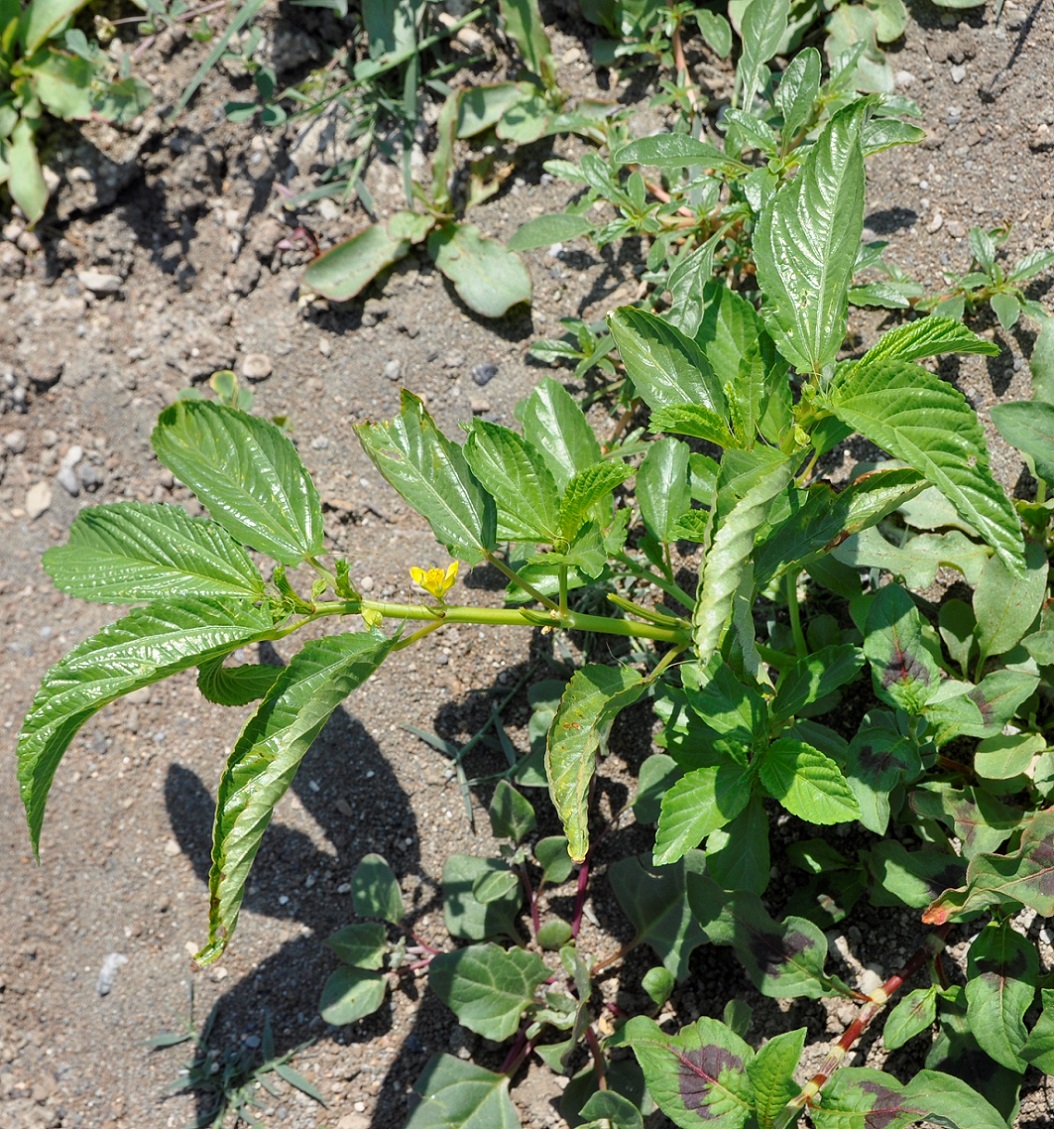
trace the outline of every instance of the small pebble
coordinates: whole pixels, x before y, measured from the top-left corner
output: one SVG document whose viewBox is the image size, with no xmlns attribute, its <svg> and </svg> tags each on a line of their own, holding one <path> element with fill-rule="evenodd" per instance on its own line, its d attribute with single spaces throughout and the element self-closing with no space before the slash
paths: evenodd
<svg viewBox="0 0 1054 1129">
<path fill-rule="evenodd" d="M 89 269 L 77 272 L 77 279 L 85 289 L 98 296 L 103 296 L 116 293 L 121 289 L 122 281 L 119 275 Z"/>
<path fill-rule="evenodd" d="M 936 233 L 943 226 L 944 218 L 940 212 L 936 212 L 926 227 L 927 232 L 931 233 Z"/>
<path fill-rule="evenodd" d="M 23 453 L 26 449 L 27 445 L 27 440 L 25 432 L 21 430 L 13 430 L 4 435 L 3 441 L 8 450 L 15 454 Z"/>
<path fill-rule="evenodd" d="M 480 387 L 484 386 L 498 374 L 498 368 L 497 364 L 490 362 L 484 362 L 473 367 L 472 372 L 472 377 L 475 383 Z"/>
<path fill-rule="evenodd" d="M 30 520 L 35 520 L 48 510 L 52 502 L 52 492 L 50 486 L 45 482 L 41 481 L 34 484 L 27 492 L 25 502 L 25 509 Z"/>
<path fill-rule="evenodd" d="M 965 78 L 966 72 L 965 65 L 957 64 L 951 67 L 950 73 L 953 84 L 961 84 Z"/>
<path fill-rule="evenodd" d="M 81 486 L 80 481 L 73 467 L 65 465 L 61 465 L 56 475 L 56 480 L 63 489 L 69 494 L 75 498 L 79 495 Z"/>
<path fill-rule="evenodd" d="M 250 353 L 245 356 L 242 362 L 241 373 L 246 379 L 253 381 L 261 381 L 267 379 L 272 374 L 273 368 L 270 357 L 262 353 Z"/>
<path fill-rule="evenodd" d="M 401 361 L 394 359 L 387 362 L 384 367 L 384 374 L 390 381 L 396 381 L 399 379 L 401 370 Z"/>
<path fill-rule="evenodd" d="M 121 953 L 111 952 L 104 958 L 97 982 L 97 992 L 100 997 L 104 997 L 109 994 L 113 987 L 117 973 L 120 967 L 128 962 L 128 957 Z"/>
</svg>

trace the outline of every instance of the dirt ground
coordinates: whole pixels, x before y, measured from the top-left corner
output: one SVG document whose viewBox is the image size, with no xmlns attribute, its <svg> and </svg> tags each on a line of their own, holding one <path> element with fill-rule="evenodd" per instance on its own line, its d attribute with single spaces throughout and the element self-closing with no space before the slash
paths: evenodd
<svg viewBox="0 0 1054 1129">
<path fill-rule="evenodd" d="M 408 724 L 464 740 L 541 652 L 525 633 L 455 628 L 396 658 L 326 726 L 266 835 L 234 942 L 219 967 L 194 971 L 189 956 L 204 940 L 212 795 L 242 715 L 205 702 L 188 673 L 105 709 L 84 727 L 58 770 L 43 836 L 41 866 L 32 859 L 14 777 L 13 740 L 45 669 L 116 613 L 57 595 L 38 564 L 43 550 L 64 538 L 78 508 L 104 500 L 189 500 L 152 456 L 147 439 L 159 411 L 182 389 L 222 367 L 253 370 L 257 411 L 287 416 L 323 498 L 331 547 L 353 559 L 360 586 L 392 600 L 410 598 L 408 566 L 446 563 L 430 534 L 379 477 L 350 433 L 351 423 L 395 413 L 401 384 L 419 393 L 448 432 L 474 412 L 510 424 L 514 405 L 547 370 L 526 357 L 533 339 L 557 333 L 561 315 L 596 317 L 636 295 L 637 247 L 597 257 L 583 245 L 529 254 L 535 303 L 498 323 L 471 316 L 426 259 L 411 258 L 345 308 L 303 301 L 298 284 L 312 251 L 294 229 L 303 224 L 326 246 L 363 222 L 328 204 L 284 212 L 281 192 L 307 189 L 344 142 L 321 126 L 266 132 L 224 120 L 221 105 L 241 84 L 218 69 L 174 127 L 160 121 L 205 49 L 165 33 L 141 56 L 140 71 L 158 90 L 153 109 L 129 131 L 92 127 L 91 146 L 61 138 L 55 160 L 67 181 L 35 234 L 9 223 L 0 243 L 0 494 L 3 745 L 7 770 L 0 775 L 0 1118 L 5 1129 L 186 1126 L 209 1108 L 210 1096 L 161 1096 L 193 1054 L 191 1045 L 151 1052 L 144 1040 L 189 1023 L 189 986 L 194 990 L 193 1031 L 220 1005 L 211 1045 L 220 1051 L 257 1047 L 268 1015 L 280 1052 L 310 1041 L 294 1064 L 327 1098 L 327 1110 L 280 1082 L 265 1123 L 293 1128 L 397 1129 L 406 1119 L 409 1088 L 431 1054 L 448 1049 L 494 1065 L 494 1053 L 460 1031 L 418 978 L 372 1018 L 347 1028 L 327 1028 L 318 1015 L 319 992 L 335 960 L 320 942 L 352 916 L 347 881 L 364 852 L 382 853 L 399 877 L 419 935 L 444 946 L 438 876 L 451 849 L 487 854 L 488 837 L 471 834 L 446 760 L 403 729 Z M 868 228 L 891 243 L 891 257 L 930 289 L 969 265 L 968 227 L 1012 223 L 1010 258 L 1054 244 L 1054 5 L 1007 2 L 997 25 L 991 7 L 945 14 L 918 0 L 904 39 L 890 52 L 900 89 L 922 107 L 928 140 L 869 162 Z M 506 238 L 528 217 L 561 209 L 570 192 L 541 174 L 542 159 L 576 152 L 560 141 L 529 147 L 503 193 L 471 216 L 486 232 Z M 998 358 L 964 358 L 954 375 L 979 408 L 1027 395 L 1028 324 L 1009 336 L 984 317 L 977 326 L 1006 347 Z M 590 29 L 565 8 L 544 4 L 563 86 L 581 95 L 594 89 Z M 554 1077 L 538 1066 L 524 1073 L 512 1092 L 528 1129 L 563 1125 Z M 267 21 L 281 59 L 317 57 L 327 18 L 299 8 L 296 21 Z M 731 968 L 702 948 L 680 1006 L 719 1014 Z M 590 908 L 594 954 L 612 952 L 629 931 L 600 879 Z M 754 999 L 784 1025 L 809 1024 L 812 1043 L 839 1033 L 841 1019 L 797 1001 L 788 1014 Z M 855 959 L 895 967 L 889 936 L 849 934 Z M 399 172 L 380 165 L 370 175 L 375 199 L 400 205 Z M 1036 1129 L 1054 1122 L 1043 1088 L 1028 1097 L 1019 1123 Z M 629 726 L 619 752 L 638 761 L 647 728 Z M 638 82 L 605 92 L 645 105 L 651 92 Z M 506 717 L 511 735 L 526 742 L 522 704 Z M 119 953 L 111 991 L 100 994 L 100 970 Z M 996 464 L 1011 487 L 1019 468 L 997 455 Z M 497 603 L 500 593 L 478 586 L 465 596 Z M 868 334 L 883 319 L 868 314 L 854 324 Z"/>
</svg>

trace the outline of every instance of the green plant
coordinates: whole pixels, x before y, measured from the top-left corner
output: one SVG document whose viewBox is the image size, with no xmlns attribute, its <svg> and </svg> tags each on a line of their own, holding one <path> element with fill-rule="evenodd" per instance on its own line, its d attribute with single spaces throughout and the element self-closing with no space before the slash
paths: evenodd
<svg viewBox="0 0 1054 1129">
<path fill-rule="evenodd" d="M 33 0 L 24 6 L 21 0 L 6 0 L 0 7 L 0 184 L 6 184 L 12 198 L 32 225 L 43 216 L 49 194 L 38 152 L 37 134 L 48 115 L 65 121 L 87 120 L 94 116 L 116 121 L 131 120 L 149 103 L 149 91 L 145 84 L 127 74 L 127 59 L 122 64 L 120 77 L 114 78 L 115 66 L 95 42 L 89 41 L 82 30 L 71 26 L 73 19 L 89 0 Z"/>
<path fill-rule="evenodd" d="M 315 1086 L 290 1064 L 291 1059 L 305 1047 L 301 1046 L 281 1055 L 276 1054 L 270 1020 L 265 1016 L 262 1034 L 255 1050 L 247 1044 L 234 1050 L 210 1046 L 217 1013 L 216 1008 L 211 1012 L 201 1033 L 197 1032 L 194 1021 L 194 996 L 191 988 L 189 1013 L 183 1031 L 162 1031 L 148 1040 L 146 1045 L 158 1051 L 190 1042 L 195 1046 L 194 1058 L 181 1070 L 182 1077 L 167 1088 L 166 1095 L 189 1092 L 201 1096 L 210 1106 L 194 1121 L 194 1129 L 217 1126 L 223 1129 L 230 1113 L 234 1115 L 233 1125 L 244 1124 L 255 1128 L 264 1124 L 254 1116 L 254 1111 L 266 1111 L 258 1092 L 260 1088 L 276 1098 L 273 1075 L 325 1106 L 325 1099 Z"/>
<path fill-rule="evenodd" d="M 965 312 L 974 313 L 983 303 L 988 302 L 1003 328 L 1009 331 L 1016 325 L 1022 313 L 1042 320 L 1048 315 L 1042 304 L 1026 296 L 1024 284 L 1054 264 L 1054 252 L 1039 249 L 1026 255 L 1013 269 L 1004 269 L 999 248 L 1009 234 L 1009 228 L 998 228 L 987 231 L 975 225 L 969 230 L 968 241 L 973 258 L 970 271 L 962 275 L 944 274 L 950 288 L 945 294 L 914 303 L 919 310 L 931 310 L 941 315 L 962 318 Z"/>
<path fill-rule="evenodd" d="M 807 1116 L 818 1129 L 932 1121 L 961 1129 L 996 1129 L 1011 1124 L 1028 1071 L 1054 1072 L 1054 998 L 1019 913 L 1054 916 L 1050 879 L 1054 756 L 1047 747 L 1054 630 L 1048 598 L 1051 502 L 1012 503 L 991 474 L 980 421 L 962 393 L 917 362 L 947 353 L 995 354 L 997 348 L 952 319 L 933 316 L 894 327 L 859 357 L 840 359 L 863 222 L 865 152 L 897 131 L 872 96 L 846 104 L 829 119 L 791 177 L 778 178 L 760 204 L 752 241 L 761 311 L 718 279 L 699 279 L 695 324 L 627 305 L 610 315 L 609 328 L 633 392 L 622 436 L 603 450 L 580 407 L 559 383 L 544 379 L 518 408 L 521 432 L 475 418 L 461 447 L 442 434 L 419 399 L 405 391 L 397 419 L 357 426 L 358 439 L 385 479 L 426 519 L 453 563 L 412 574 L 426 598 L 406 604 L 372 600 L 356 590 L 348 561 L 325 558 L 320 500 L 291 440 L 277 427 L 220 402 L 181 400 L 163 411 L 152 438 L 155 453 L 213 516 L 191 519 L 178 506 L 120 503 L 81 510 L 67 545 L 47 550 L 43 564 L 61 590 L 90 600 L 143 605 L 81 644 L 47 673 L 18 738 L 18 776 L 34 849 L 38 848 L 48 792 L 63 753 L 81 725 L 108 702 L 178 671 L 197 668 L 202 693 L 222 705 L 258 702 L 219 777 L 207 940 L 197 959 L 215 960 L 232 938 L 252 862 L 274 808 L 331 712 L 391 655 L 457 622 L 624 638 L 626 660 L 578 664 L 554 706 L 549 690 L 535 696 L 534 736 L 546 729 L 543 777 L 530 755 L 501 774 L 489 808 L 499 856 L 449 858 L 443 878 L 447 931 L 468 945 L 435 955 L 421 950 L 432 988 L 474 1032 L 512 1043 L 501 1071 L 437 1054 L 424 1070 L 410 1126 L 516 1125 L 509 1080 L 530 1055 L 575 1075 L 564 1096 L 569 1118 L 637 1126 L 652 1101 L 682 1129 L 784 1129 Z M 794 1081 L 808 1032 L 788 1029 L 755 1050 L 746 1040 L 751 1014 L 740 1002 L 672 1031 L 665 1011 L 703 946 L 728 946 L 762 996 L 838 1000 L 860 1008 L 804 1087 Z M 325 1002 L 338 1020 L 379 1005 L 404 956 L 387 929 L 402 922 L 403 902 L 387 864 L 371 856 L 356 875 L 358 924 L 331 942 L 345 962 Z M 617 715 L 638 702 L 655 710 L 660 750 L 644 760 L 631 814 L 656 832 L 646 857 L 605 855 L 613 822 L 593 802 L 598 765 Z M 928 934 L 884 983 L 850 982 L 827 970 L 826 932 L 868 905 L 914 915 Z M 930 1032 L 925 1068 L 908 1077 L 840 1064 L 901 988 L 926 969 L 930 976 L 888 1014 L 883 1035 L 889 1048 Z M 632 942 L 598 958 L 582 950 L 579 913 L 590 884 L 604 872 L 633 929 Z M 1041 441 L 1052 378 L 1048 329 L 1033 359 L 1037 398 L 1018 432 L 1005 428 L 1049 485 L 1051 443 Z M 227 661 L 236 650 L 336 618 L 360 617 L 361 629 L 310 639 L 283 669 Z M 599 974 L 642 946 L 659 961 L 639 982 L 649 1003 L 630 1017 L 605 1005 Z M 458 563 L 492 565 L 509 581 L 503 608 L 453 603 Z M 824 460 L 853 434 L 868 439 L 898 462 L 861 467 L 837 488 L 822 475 Z M 536 806 L 523 793 L 544 780 L 564 833 L 535 840 Z M 545 908 L 538 889 L 569 877 L 579 866 L 570 920 Z M 969 927 L 965 984 L 950 977 L 941 951 L 956 926 Z M 804 874 L 790 902 L 778 910 L 768 888 L 771 866 Z M 675 567 L 675 548 L 696 543 L 694 592 Z M 812 826 L 853 826 L 841 850 L 812 836 Z M 939 567 L 956 569 L 965 589 L 932 591 Z M 793 829 L 793 845 L 773 857 L 772 823 Z M 272 560 L 265 579 L 247 548 Z"/>
</svg>

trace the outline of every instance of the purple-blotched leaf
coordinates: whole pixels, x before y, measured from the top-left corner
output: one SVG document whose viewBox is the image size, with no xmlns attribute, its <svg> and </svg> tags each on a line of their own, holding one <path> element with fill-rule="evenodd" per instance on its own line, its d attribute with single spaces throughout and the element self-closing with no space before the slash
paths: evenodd
<svg viewBox="0 0 1054 1129">
<path fill-rule="evenodd" d="M 898 585 L 889 585 L 878 592 L 868 610 L 865 630 L 864 651 L 871 665 L 875 691 L 879 698 L 912 714 L 918 714 L 937 687 L 940 669 L 922 642 L 922 618 L 908 593 Z"/>
<path fill-rule="evenodd" d="M 631 1045 L 644 1073 L 649 1092 L 665 1115 L 681 1129 L 741 1129 L 753 1112 L 752 1089 L 746 1070 L 753 1057 L 752 1049 L 729 1028 L 715 1019 L 703 1017 L 674 1035 L 667 1034 L 650 1018 L 636 1015 L 624 1028 L 618 1041 Z"/>
<path fill-rule="evenodd" d="M 1045 917 L 1054 916 L 1054 808 L 1038 813 L 1025 825 L 1019 849 L 1011 855 L 980 854 L 969 863 L 964 888 L 946 891 L 929 905 L 923 915 L 924 923 L 938 925 L 993 905 L 1026 905 Z"/>
<path fill-rule="evenodd" d="M 878 906 L 905 905 L 916 908 L 923 908 L 943 891 L 961 882 L 965 873 L 965 861 L 949 852 L 928 848 L 909 852 L 902 844 L 894 840 L 886 840 L 876 844 L 868 854 L 868 865 L 876 880 L 869 892 L 872 904 Z"/>
<path fill-rule="evenodd" d="M 846 773 L 847 779 L 860 807 L 860 821 L 870 830 L 880 835 L 885 834 L 890 816 L 890 794 L 898 784 L 913 782 L 922 771 L 921 757 L 916 744 L 901 732 L 894 715 L 884 710 L 876 710 L 866 715 L 849 747 Z"/>
<path fill-rule="evenodd" d="M 1014 930 L 1008 921 L 988 924 L 970 947 L 965 992 L 970 1027 L 982 1049 L 996 1061 L 1012 1070 L 1023 1072 L 1027 1064 L 1023 1052 L 1028 1037 L 1023 1018 L 1035 996 L 1038 973 L 1038 958 L 1035 946 Z"/>
<path fill-rule="evenodd" d="M 1006 804 L 982 789 L 967 785 L 960 789 L 943 782 L 923 782 L 909 797 L 912 808 L 920 817 L 936 819 L 952 829 L 962 844 L 962 854 L 968 859 L 980 854 L 994 852 L 1021 823 L 1022 811 Z"/>
</svg>

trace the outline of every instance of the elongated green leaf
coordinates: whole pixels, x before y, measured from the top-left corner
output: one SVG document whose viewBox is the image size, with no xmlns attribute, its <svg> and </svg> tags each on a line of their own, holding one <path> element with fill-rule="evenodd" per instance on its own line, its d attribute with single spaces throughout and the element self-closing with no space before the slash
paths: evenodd
<svg viewBox="0 0 1054 1129">
<path fill-rule="evenodd" d="M 150 440 L 160 461 L 191 489 L 217 522 L 240 543 L 259 550 L 292 567 L 323 548 L 323 520 L 318 494 L 291 441 L 274 424 L 210 401 L 181 400 L 163 411 Z"/>
<path fill-rule="evenodd" d="M 796 461 L 788 459 L 766 468 L 757 481 L 731 509 L 717 530 L 701 571 L 695 609 L 693 614 L 694 640 L 697 654 L 704 663 L 719 649 L 731 616 L 735 594 L 753 550 L 755 536 L 765 519 L 768 507 L 774 497 L 787 487 L 793 476 Z"/>
<path fill-rule="evenodd" d="M 377 1011 L 383 1003 L 387 990 L 387 980 L 382 973 L 355 966 L 347 965 L 338 968 L 330 974 L 324 985 L 319 1004 L 319 1011 L 324 1021 L 335 1026 L 341 1026 L 355 1022 Z"/>
<path fill-rule="evenodd" d="M 274 808 L 291 782 L 306 752 L 336 707 L 377 669 L 393 643 L 378 631 L 333 636 L 307 643 L 284 669 L 267 697 L 242 731 L 231 754 L 219 784 L 209 885 L 211 894 L 209 942 L 195 958 L 204 965 L 221 956 L 236 925 L 248 875 Z"/>
<path fill-rule="evenodd" d="M 680 405 L 700 405 L 715 413 L 722 419 L 727 419 L 727 406 L 724 394 L 705 355 L 696 342 L 657 316 L 633 307 L 623 306 L 609 316 L 608 324 L 629 376 L 637 392 L 653 410 Z"/>
<path fill-rule="evenodd" d="M 689 486 L 689 463 L 691 451 L 687 444 L 672 438 L 666 438 L 649 444 L 647 453 L 636 474 L 636 495 L 645 524 L 660 543 L 672 540 L 677 519 L 691 508 L 691 498 Z"/>
<path fill-rule="evenodd" d="M 363 856 L 356 868 L 352 880 L 352 894 L 355 911 L 359 916 L 379 918 L 397 925 L 402 921 L 405 911 L 401 892 L 396 877 L 385 859 L 377 853 L 369 853 Z"/>
<path fill-rule="evenodd" d="M 812 823 L 825 825 L 853 820 L 859 816 L 859 806 L 841 770 L 836 762 L 808 744 L 788 737 L 773 741 L 762 760 L 759 771 L 760 780 L 770 794 L 793 814 Z"/>
<path fill-rule="evenodd" d="M 654 410 L 651 414 L 648 424 L 650 431 L 684 435 L 704 439 L 722 447 L 732 447 L 738 444 L 737 438 L 733 435 L 724 419 L 711 409 L 699 404 L 676 404 Z"/>
<path fill-rule="evenodd" d="M 272 617 L 248 601 L 190 599 L 178 602 L 159 602 L 137 610 L 78 645 L 46 674 L 22 726 L 17 745 L 19 787 L 35 852 L 38 848 L 47 795 L 60 759 L 82 725 L 104 706 L 122 696 L 178 672 L 226 654 L 244 643 L 272 637 Z"/>
<path fill-rule="evenodd" d="M 555 65 L 551 52 L 551 47 L 539 9 L 537 0 L 500 0 L 500 12 L 507 34 L 513 39 L 527 68 L 547 85 L 555 80 Z"/>
<path fill-rule="evenodd" d="M 1035 996 L 1038 977 L 1038 957 L 1035 946 L 1014 930 L 1008 921 L 989 924 L 971 945 L 968 957 L 966 989 L 967 1015 L 973 1034 L 984 1051 L 996 1061 L 1012 1070 L 1023 1072 L 1027 1064 L 1023 1051 L 1028 1038 L 1023 1019 Z"/>
<path fill-rule="evenodd" d="M 932 902 L 923 915 L 923 922 L 940 925 L 963 914 L 995 905 L 1028 906 L 1044 917 L 1054 916 L 1054 811 L 1047 810 L 1039 813 L 1026 823 L 1019 849 L 1010 855 L 982 854 L 971 859 L 967 872 L 965 888 L 949 890 Z"/>
<path fill-rule="evenodd" d="M 555 244 L 584 235 L 593 230 L 595 224 L 585 215 L 566 213 L 540 216 L 521 225 L 507 244 L 511 251 L 524 251 Z"/>
<path fill-rule="evenodd" d="M 918 365 L 883 360 L 869 365 L 858 364 L 838 374 L 831 387 L 830 408 L 840 420 L 921 473 L 949 499 L 963 517 L 993 547 L 1013 574 L 1022 575 L 1024 547 L 1018 518 L 1009 499 L 990 473 L 983 432 L 972 408 L 957 389 Z"/>
<path fill-rule="evenodd" d="M 987 1099 L 961 1079 L 943 1072 L 925 1069 L 917 1072 L 904 1088 L 905 1099 L 913 1107 L 917 1117 L 924 1116 L 926 1120 L 943 1129 L 1004 1129 L 1006 1121 Z"/>
<path fill-rule="evenodd" d="M 981 665 L 989 656 L 1003 654 L 1020 642 L 1039 613 L 1047 592 L 1048 562 L 1044 547 L 1035 541 L 1026 545 L 1024 576 L 1018 577 L 1012 574 L 999 558 L 992 558 L 983 569 L 973 596 L 973 608 L 977 623 L 976 632 Z"/>
<path fill-rule="evenodd" d="M 715 895 L 710 901 L 709 912 L 716 917 L 721 911 L 724 895 L 704 876 L 705 858 L 701 851 L 689 850 L 676 864 L 655 868 L 647 867 L 634 857 L 621 859 L 610 867 L 609 876 L 612 891 L 634 927 L 637 940 L 648 945 L 680 983 L 688 976 L 691 953 L 708 939 L 699 921 L 708 919 L 689 904 L 686 894 L 692 876 L 701 879 L 700 889 Z"/>
<path fill-rule="evenodd" d="M 476 418 L 464 449 L 465 458 L 473 472 L 497 504 L 498 535 L 502 540 L 553 541 L 557 535 L 557 487 L 541 453 L 515 432 L 507 428 Z"/>
<path fill-rule="evenodd" d="M 897 327 L 887 333 L 865 354 L 860 363 L 867 364 L 883 359 L 907 362 L 948 353 L 971 353 L 987 355 L 998 355 L 999 349 L 997 345 L 978 336 L 957 320 L 933 315 Z"/>
<path fill-rule="evenodd" d="M 458 295 L 471 309 L 485 317 L 494 318 L 502 317 L 517 303 L 529 303 L 532 295 L 531 277 L 521 257 L 494 240 L 483 236 L 474 224 L 446 224 L 434 230 L 428 237 L 428 249 L 438 268 L 453 284 Z"/>
<path fill-rule="evenodd" d="M 860 132 L 864 111 L 858 105 L 847 107 L 832 118 L 806 157 L 796 178 L 778 193 L 771 207 L 762 212 L 753 240 L 759 282 L 766 297 L 765 317 L 768 328 L 783 356 L 802 373 L 820 373 L 835 360 L 846 330 L 849 291 L 863 224 L 864 179 Z"/>
<path fill-rule="evenodd" d="M 1032 459 L 1038 475 L 1049 484 L 1054 483 L 1054 404 L 1039 400 L 994 404 L 991 411 L 993 421 L 1003 437 L 1009 443 Z"/>
<path fill-rule="evenodd" d="M 179 506 L 125 502 L 82 509 L 71 527 L 68 544 L 51 548 L 43 555 L 43 566 L 59 589 L 80 598 L 105 603 L 127 603 L 163 599 L 175 593 L 182 597 L 262 597 L 265 584 L 254 564 L 221 526 L 203 518 L 192 518 Z"/>
<path fill-rule="evenodd" d="M 704 767 L 689 772 L 666 791 L 662 801 L 655 842 L 654 861 L 657 866 L 678 861 L 690 849 L 697 847 L 703 838 L 735 818 L 746 806 L 750 799 L 752 774 L 748 768 L 735 762 Z"/>
<path fill-rule="evenodd" d="M 1054 1073 L 1054 989 L 1042 988 L 1040 992 L 1042 1011 L 1029 1035 L 1028 1041 L 1022 1053 L 1028 1062 L 1048 1075 Z"/>
<path fill-rule="evenodd" d="M 354 298 L 383 271 L 405 256 L 409 252 L 410 244 L 407 240 L 393 238 L 382 224 L 372 224 L 353 237 L 336 245 L 311 262 L 304 272 L 304 285 L 331 301 L 346 302 Z"/>
<path fill-rule="evenodd" d="M 755 557 L 755 582 L 763 588 L 791 567 L 806 568 L 847 538 L 875 524 L 924 488 L 925 482 L 917 472 L 907 469 L 877 471 L 860 476 L 838 493 L 825 482 L 789 494 L 790 515 L 779 519 L 766 531 L 760 534 Z"/>
<path fill-rule="evenodd" d="M 888 1050 L 895 1050 L 902 1046 L 917 1035 L 932 1027 L 936 1017 L 936 985 L 928 988 L 919 988 L 912 991 L 895 1006 L 888 1016 L 883 1028 L 883 1043 Z"/>
<path fill-rule="evenodd" d="M 1030 373 L 1032 378 L 1032 399 L 1054 404 L 1054 317 L 1042 319 L 1029 362 Z"/>
<path fill-rule="evenodd" d="M 677 169 L 698 166 L 706 168 L 724 168 L 733 171 L 743 168 L 741 162 L 730 158 L 720 149 L 710 143 L 692 138 L 685 134 L 669 133 L 637 139 L 623 146 L 615 153 L 614 158 L 619 164 L 637 164 L 668 169 Z"/>
<path fill-rule="evenodd" d="M 559 508 L 558 525 L 561 536 L 569 540 L 574 538 L 588 519 L 594 506 L 603 501 L 609 500 L 615 488 L 632 476 L 632 470 L 621 462 L 599 462 L 575 475 L 567 485 Z"/>
<path fill-rule="evenodd" d="M 548 968 L 535 954 L 519 948 L 506 949 L 494 943 L 474 945 L 436 956 L 429 965 L 429 985 L 443 1003 L 454 1011 L 462 1025 L 486 1038 L 501 1042 L 515 1034 L 524 1011 L 533 1002 L 536 990 L 550 975 Z"/>
<path fill-rule="evenodd" d="M 520 1129 L 520 1122 L 509 1095 L 509 1075 L 489 1071 L 448 1054 L 436 1054 L 432 1058 L 413 1087 L 420 1100 L 406 1124 L 406 1129 Z"/>
<path fill-rule="evenodd" d="M 813 46 L 799 50 L 783 73 L 776 91 L 774 100 L 783 117 L 781 136 L 786 146 L 794 141 L 798 132 L 811 120 L 822 77 L 822 61 L 819 53 Z"/>
<path fill-rule="evenodd" d="M 253 664 L 246 664 L 230 667 L 224 665 L 224 658 L 220 657 L 201 665 L 198 678 L 198 689 L 208 701 L 225 706 L 242 706 L 263 698 L 272 687 L 282 668 L 277 666 Z"/>
<path fill-rule="evenodd" d="M 629 667 L 612 667 L 590 664 L 575 672 L 564 693 L 548 734 L 545 761 L 551 797 L 563 824 L 570 856 L 576 861 L 583 861 L 589 849 L 587 804 L 589 785 L 596 768 L 596 753 L 605 741 L 616 715 L 640 697 L 647 685 L 639 674 Z"/>
<path fill-rule="evenodd" d="M 35 124 L 25 117 L 19 117 L 10 136 L 10 144 L 6 147 L 7 185 L 12 198 L 22 211 L 31 225 L 35 224 L 44 216 L 49 194 L 35 140 Z"/>
<path fill-rule="evenodd" d="M 752 1087 L 746 1071 L 753 1057 L 753 1050 L 726 1025 L 715 1019 L 704 1016 L 675 1035 L 666 1034 L 653 1019 L 636 1015 L 627 1024 L 619 1040 L 631 1046 L 644 1073 L 649 1092 L 664 1114 L 681 1129 L 698 1129 L 701 1124 L 710 1129 L 742 1129 L 753 1112 Z"/>
<path fill-rule="evenodd" d="M 915 908 L 923 908 L 950 885 L 962 882 L 965 874 L 964 860 L 948 851 L 929 848 L 910 852 L 899 842 L 888 839 L 874 845 L 868 856 L 868 864 L 875 880 L 869 892 L 872 904 L 878 906 L 896 906 L 905 905 Z"/>
<path fill-rule="evenodd" d="M 734 104 L 750 112 L 756 94 L 763 89 L 767 80 L 766 63 L 778 52 L 787 29 L 790 7 L 790 0 L 749 0 L 740 25 L 743 52 L 736 69 L 736 82 Z"/>
<path fill-rule="evenodd" d="M 875 692 L 883 700 L 912 714 L 918 714 L 937 688 L 940 678 L 938 665 L 923 643 L 921 616 L 908 593 L 898 585 L 888 585 L 876 595 L 867 613 L 864 652 L 871 666 Z"/>
<path fill-rule="evenodd" d="M 755 793 L 744 810 L 730 823 L 709 835 L 706 850 L 706 873 L 724 890 L 747 891 L 760 895 L 765 891 L 770 879 L 769 818 L 760 795 Z"/>
<path fill-rule="evenodd" d="M 26 57 L 32 56 L 46 40 L 57 33 L 73 15 L 87 4 L 89 0 L 35 0 L 26 6 L 19 31 L 19 38 Z"/>
<path fill-rule="evenodd" d="M 807 1028 L 800 1028 L 794 1031 L 784 1032 L 770 1039 L 747 1065 L 748 1076 L 752 1085 L 756 1114 L 760 1129 L 770 1129 L 779 1113 L 800 1091 L 794 1077 L 804 1046 Z"/>
<path fill-rule="evenodd" d="M 461 448 L 442 434 L 419 398 L 403 390 L 400 416 L 390 422 L 357 424 L 355 430 L 365 450 L 382 475 L 430 524 L 437 538 L 450 552 L 471 564 L 478 564 L 496 545 L 496 508 L 493 498 L 485 491 L 471 471 Z"/>
<path fill-rule="evenodd" d="M 573 476 L 601 460 L 600 446 L 580 407 L 562 385 L 548 377 L 540 381 L 529 397 L 517 406 L 517 416 L 523 422 L 524 437 L 529 444 L 541 451 L 558 486 L 564 488 Z"/>
</svg>

